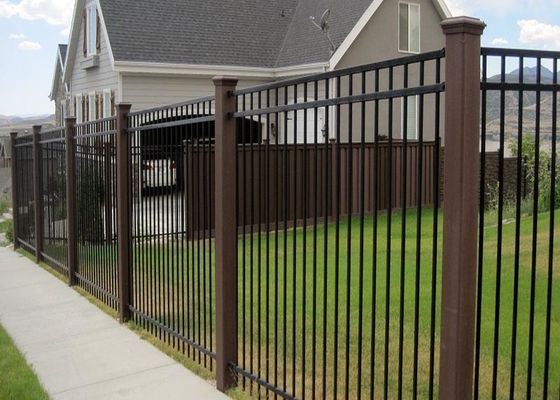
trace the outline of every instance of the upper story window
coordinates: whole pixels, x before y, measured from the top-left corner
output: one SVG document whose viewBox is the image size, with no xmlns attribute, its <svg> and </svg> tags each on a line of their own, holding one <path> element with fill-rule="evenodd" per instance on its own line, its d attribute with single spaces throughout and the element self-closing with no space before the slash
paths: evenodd
<svg viewBox="0 0 560 400">
<path fill-rule="evenodd" d="M 420 5 L 418 4 L 401 2 L 399 4 L 399 51 L 410 53 L 420 53 Z"/>
<path fill-rule="evenodd" d="M 83 44 L 83 50 L 84 56 L 91 56 L 99 53 L 100 48 L 99 33 L 99 18 L 95 4 L 91 6 L 87 7 L 84 13 L 84 17 L 83 26 L 84 26 L 83 33 L 84 37 Z"/>
</svg>

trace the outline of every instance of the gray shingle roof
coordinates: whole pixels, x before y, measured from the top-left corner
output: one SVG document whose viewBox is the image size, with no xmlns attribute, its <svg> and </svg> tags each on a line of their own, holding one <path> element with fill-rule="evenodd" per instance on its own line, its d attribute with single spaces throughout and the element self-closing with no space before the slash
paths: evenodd
<svg viewBox="0 0 560 400">
<path fill-rule="evenodd" d="M 328 61 L 330 54 L 329 43 L 322 33 L 310 23 L 309 17 L 313 15 L 319 18 L 325 9 L 331 8 L 331 35 L 336 45 L 340 45 L 373 0 L 118 0 L 100 0 L 101 7 L 115 60 L 145 62 L 209 65 L 228 65 L 265 67 L 286 66 Z"/>
<path fill-rule="evenodd" d="M 62 59 L 63 65 L 66 61 L 67 47 L 69 47 L 65 44 L 60 44 L 58 45 L 60 54 Z"/>
</svg>

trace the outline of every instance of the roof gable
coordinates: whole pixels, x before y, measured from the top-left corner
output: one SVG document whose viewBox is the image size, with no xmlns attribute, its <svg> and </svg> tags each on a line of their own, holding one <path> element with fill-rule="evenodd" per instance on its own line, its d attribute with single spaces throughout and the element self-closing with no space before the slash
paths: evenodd
<svg viewBox="0 0 560 400">
<path fill-rule="evenodd" d="M 54 100 L 60 84 L 62 83 L 62 76 L 64 72 L 66 63 L 67 49 L 67 44 L 59 44 L 57 48 L 57 52 L 56 56 L 55 67 L 53 75 L 53 79 L 51 89 L 49 96 L 50 100 Z"/>
<path fill-rule="evenodd" d="M 368 22 L 384 0 L 160 0 L 96 0 L 100 8 L 100 14 L 112 63 L 119 62 L 156 64 L 257 67 L 262 68 L 278 68 L 323 63 L 340 56 Z M 319 17 L 328 7 L 331 11 L 330 22 L 330 33 L 337 50 L 333 57 L 327 38 L 309 20 L 310 15 Z M 86 0 L 76 0 L 71 38 L 68 52 L 73 55 L 77 48 L 77 38 L 81 20 L 79 13 L 84 6 Z M 451 15 L 443 0 L 431 0 L 442 19 Z M 65 82 L 68 78 L 72 65 L 68 65 L 65 74 Z M 72 56 L 67 63 L 72 64 Z"/>
</svg>

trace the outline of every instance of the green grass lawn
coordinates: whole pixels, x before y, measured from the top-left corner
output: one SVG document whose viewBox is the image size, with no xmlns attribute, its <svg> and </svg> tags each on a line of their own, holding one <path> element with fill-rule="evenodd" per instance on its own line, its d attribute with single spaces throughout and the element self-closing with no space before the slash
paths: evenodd
<svg viewBox="0 0 560 400">
<path fill-rule="evenodd" d="M 323 396 L 323 383 L 329 398 L 342 397 L 347 390 L 350 398 L 356 398 L 359 390 L 364 398 L 370 396 L 372 375 L 374 398 L 383 397 L 384 386 L 388 386 L 388 398 L 398 395 L 400 374 L 403 397 L 410 397 L 416 382 L 419 398 L 428 398 L 430 393 L 430 368 L 434 368 L 436 396 L 438 371 L 441 279 L 441 247 L 442 221 L 439 217 L 437 263 L 434 271 L 433 213 L 425 210 L 420 217 L 420 242 L 417 241 L 418 215 L 408 210 L 403 240 L 402 216 L 398 213 L 389 218 L 385 215 L 378 216 L 376 237 L 372 220 L 369 216 L 362 229 L 359 219 L 341 221 L 337 235 L 336 225 L 303 228 L 268 234 L 248 234 L 239 238 L 238 263 L 239 364 L 298 397 L 312 398 L 311 387 L 316 384 L 315 397 Z M 172 241 L 138 243 L 135 252 L 135 293 L 147 292 L 147 302 L 135 302 L 167 325 L 179 329 L 184 321 L 190 337 L 215 349 L 214 337 L 209 333 L 214 316 L 213 271 L 209 267 L 209 260 L 214 258 L 213 251 L 191 242 L 188 252 Z M 489 214 L 484 231 L 482 287 L 480 398 L 491 398 L 493 365 L 497 267 L 497 228 L 495 218 Z M 502 234 L 497 381 L 497 398 L 509 398 L 513 310 L 515 243 L 515 223 L 506 223 Z M 535 302 L 532 361 L 532 395 L 542 398 L 544 371 L 548 270 L 549 213 L 538 214 L 535 280 Z M 516 397 L 524 397 L 528 378 L 529 322 L 531 289 L 532 217 L 526 216 L 521 220 L 515 380 Z M 560 382 L 560 272 L 556 245 L 552 286 L 551 341 L 548 379 L 550 398 L 558 399 Z M 436 328 L 433 365 L 430 359 L 432 322 Z M 391 226 L 391 235 L 388 241 L 388 222 Z M 315 253 L 313 243 L 315 232 L 317 245 Z M 436 313 L 431 313 L 434 299 Z M 560 237 L 557 227 L 554 235 Z"/>
<path fill-rule="evenodd" d="M 38 379 L 30 368 L 21 354 L 15 346 L 12 340 L 4 329 L 0 325 L 0 399 L 7 400 L 33 400 L 48 399 L 48 396 L 41 386 Z"/>
</svg>

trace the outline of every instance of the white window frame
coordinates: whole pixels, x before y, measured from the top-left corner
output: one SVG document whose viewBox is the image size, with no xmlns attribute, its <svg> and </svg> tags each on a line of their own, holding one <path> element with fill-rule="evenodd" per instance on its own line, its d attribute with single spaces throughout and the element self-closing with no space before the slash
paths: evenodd
<svg viewBox="0 0 560 400">
<path fill-rule="evenodd" d="M 399 1 L 398 5 L 397 14 L 397 18 L 398 22 L 397 27 L 398 27 L 397 42 L 398 53 L 417 54 L 421 53 L 421 8 L 419 3 L 413 3 L 409 2 Z M 400 26 L 401 24 L 400 11 L 402 3 L 408 7 L 408 28 L 407 49 L 401 49 L 400 44 Z M 411 38 L 412 34 L 410 12 L 411 7 L 416 7 L 418 10 L 418 51 L 411 51 Z"/>
<path fill-rule="evenodd" d="M 414 137 L 409 136 L 410 129 L 410 125 L 407 123 L 407 132 L 404 131 L 404 125 L 405 117 L 408 122 L 408 115 L 405 115 L 404 108 L 404 104 L 405 102 L 403 97 L 401 100 L 401 139 L 413 140 L 418 140 L 419 134 L 419 114 L 418 116 L 419 108 L 419 96 L 417 95 L 415 96 L 408 96 L 409 100 L 407 106 L 407 112 L 410 112 L 410 99 L 414 98 L 415 104 L 415 124 Z"/>
<path fill-rule="evenodd" d="M 88 96 L 89 98 L 89 105 L 88 103 L 89 111 L 89 120 L 91 121 L 95 121 L 95 114 L 96 109 L 95 98 L 95 92 L 90 92 Z"/>
<path fill-rule="evenodd" d="M 83 98 L 82 94 L 77 94 L 76 97 L 76 103 L 75 101 L 76 107 L 75 113 L 76 115 L 76 119 L 77 123 L 82 123 L 84 122 L 83 113 Z"/>
<path fill-rule="evenodd" d="M 112 109 L 111 104 L 112 90 L 110 89 L 104 89 L 102 98 L 103 110 L 103 118 L 107 118 L 112 117 Z"/>
<path fill-rule="evenodd" d="M 87 7 L 86 27 L 87 37 L 86 46 L 87 44 L 87 56 L 97 55 L 97 8 L 95 4 L 94 4 Z"/>
</svg>

